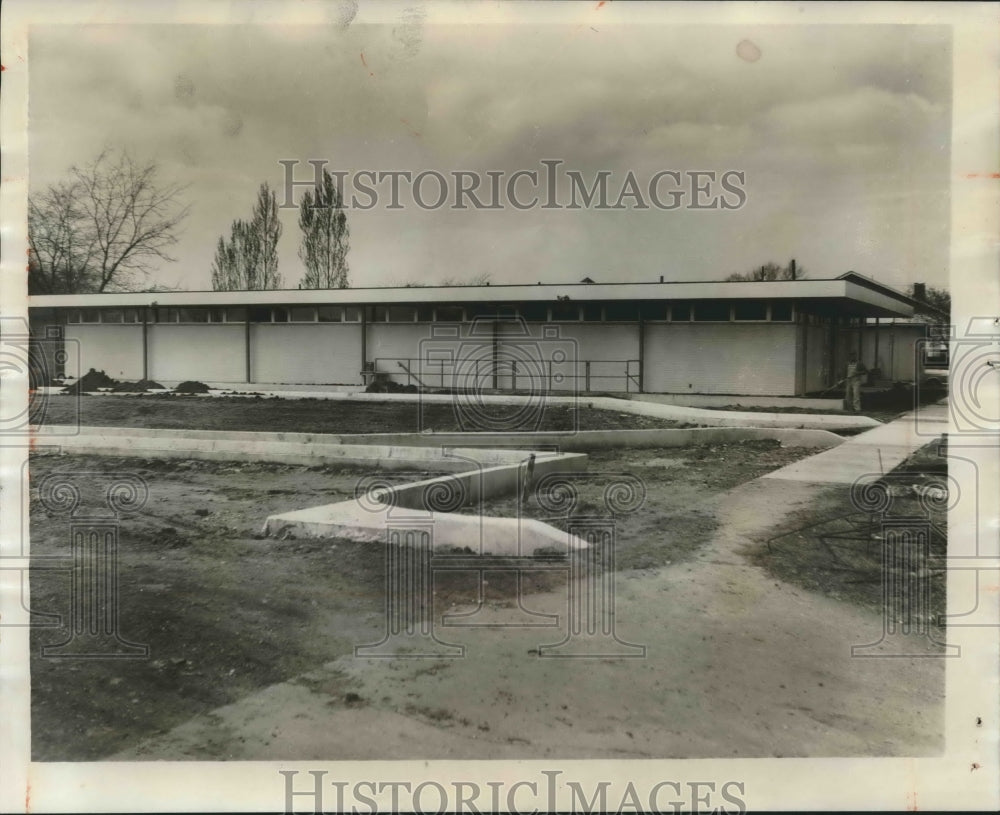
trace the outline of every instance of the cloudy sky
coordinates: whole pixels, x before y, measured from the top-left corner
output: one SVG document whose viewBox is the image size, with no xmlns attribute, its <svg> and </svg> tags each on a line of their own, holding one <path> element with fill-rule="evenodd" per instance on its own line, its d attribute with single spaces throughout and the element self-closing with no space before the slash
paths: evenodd
<svg viewBox="0 0 1000 815">
<path fill-rule="evenodd" d="M 369 286 L 491 276 L 495 283 L 547 281 L 713 280 L 766 262 L 796 259 L 811 277 L 830 277 L 852 269 L 900 287 L 914 281 L 948 285 L 951 59 L 950 34 L 944 27 L 873 26 L 678 27 L 663 21 L 638 25 L 532 25 L 447 26 L 425 24 L 416 10 L 393 25 L 266 26 L 34 26 L 30 33 L 30 178 L 33 191 L 60 179 L 74 162 L 87 162 L 106 145 L 158 162 L 162 179 L 184 184 L 191 209 L 172 263 L 164 263 L 149 282 L 190 289 L 208 289 L 214 244 L 236 218 L 247 217 L 262 181 L 280 190 L 285 175 L 279 160 L 300 160 L 298 178 L 310 177 L 309 159 L 325 160 L 335 170 L 474 172 L 542 171 L 541 160 L 556 160 L 587 178 L 605 170 L 615 198 L 629 171 L 644 185 L 659 170 L 745 172 L 746 203 L 738 210 L 635 210 L 543 210 L 386 209 L 387 195 L 373 209 L 349 211 L 351 284 Z M 296 210 L 284 210 L 279 264 L 286 286 L 295 288 L 301 275 Z"/>
</svg>

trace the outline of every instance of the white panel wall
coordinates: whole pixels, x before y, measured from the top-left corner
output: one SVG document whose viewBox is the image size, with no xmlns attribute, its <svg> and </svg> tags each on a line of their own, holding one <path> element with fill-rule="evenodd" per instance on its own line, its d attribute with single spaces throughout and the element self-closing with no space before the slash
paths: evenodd
<svg viewBox="0 0 1000 815">
<path fill-rule="evenodd" d="M 564 347 L 574 355 L 577 378 L 575 383 L 567 379 L 562 385 L 553 382 L 553 389 L 571 389 L 575 387 L 581 393 L 587 390 L 586 363 L 590 362 L 590 390 L 623 392 L 638 389 L 636 383 L 630 388 L 627 379 L 627 360 L 634 360 L 631 369 L 638 377 L 639 341 L 639 324 L 553 323 L 560 333 L 558 339 L 539 340 L 546 358 L 552 358 L 555 349 Z M 531 333 L 536 334 L 541 325 L 535 325 Z"/>
<path fill-rule="evenodd" d="M 804 346 L 804 392 L 809 393 L 822 390 L 840 377 L 828 378 L 832 373 L 832 360 L 829 336 L 832 326 L 815 325 L 817 326 L 803 326 Z"/>
<path fill-rule="evenodd" d="M 861 359 L 868 368 L 881 367 L 882 376 L 896 381 L 914 381 L 919 372 L 915 358 L 918 340 L 925 336 L 925 330 L 923 326 L 896 325 L 877 329 L 873 327 L 864 329 Z M 876 364 L 876 336 L 878 336 L 878 348 Z"/>
<path fill-rule="evenodd" d="M 792 324 L 751 324 L 672 323 L 668 324 L 647 324 L 646 329 L 644 389 L 648 392 L 765 395 L 795 395 L 796 375 L 796 326 Z"/>
<path fill-rule="evenodd" d="M 148 326 L 149 377 L 154 380 L 176 381 L 193 380 L 205 382 L 236 383 L 245 382 L 244 328 L 243 324 L 231 325 L 154 324 Z"/>
<path fill-rule="evenodd" d="M 387 374 L 392 380 L 401 384 L 417 384 L 417 380 L 409 377 L 399 365 L 400 360 L 415 374 L 419 374 L 422 369 L 418 361 L 422 347 L 421 343 L 432 339 L 432 323 L 368 323 L 368 335 L 367 354 L 368 360 L 376 363 L 376 368 L 379 373 Z M 439 377 L 434 376 L 424 383 L 428 386 L 435 387 L 440 385 Z"/>
<path fill-rule="evenodd" d="M 142 354 L 142 325 L 106 325 L 96 324 L 92 325 L 67 325 L 65 331 L 67 351 L 66 376 L 79 377 L 90 369 L 103 370 L 110 377 L 121 380 L 139 380 L 143 375 Z M 77 358 L 74 342 L 79 351 L 79 370 L 76 364 Z"/>
<path fill-rule="evenodd" d="M 255 383 L 296 384 L 361 384 L 361 323 L 284 324 L 251 324 L 251 360 L 252 378 Z"/>
</svg>

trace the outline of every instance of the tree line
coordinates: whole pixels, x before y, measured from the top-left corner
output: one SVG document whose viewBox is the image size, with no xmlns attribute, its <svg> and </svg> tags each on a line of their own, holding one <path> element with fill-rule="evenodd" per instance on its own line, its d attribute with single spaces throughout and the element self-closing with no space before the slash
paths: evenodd
<svg viewBox="0 0 1000 815">
<path fill-rule="evenodd" d="M 30 295 L 142 290 L 146 278 L 157 262 L 175 260 L 168 252 L 179 239 L 180 227 L 191 211 L 181 200 L 186 187 L 161 180 L 157 163 L 138 160 L 127 151 L 103 150 L 91 163 L 71 166 L 66 177 L 28 199 L 28 286 Z M 265 182 L 260 188 L 250 218 L 234 220 L 228 236 L 219 237 L 211 269 L 212 288 L 216 290 L 253 290 L 282 288 L 282 278 L 278 270 L 278 244 L 282 231 L 275 194 Z M 299 209 L 299 224 L 302 234 L 299 253 L 304 269 L 299 288 L 348 288 L 350 233 L 341 193 L 326 170 L 318 187 L 305 193 Z"/>
</svg>

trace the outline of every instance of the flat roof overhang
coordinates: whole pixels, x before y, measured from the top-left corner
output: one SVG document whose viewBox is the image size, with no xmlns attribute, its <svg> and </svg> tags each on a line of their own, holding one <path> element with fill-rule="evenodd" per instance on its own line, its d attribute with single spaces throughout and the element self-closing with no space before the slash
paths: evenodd
<svg viewBox="0 0 1000 815">
<path fill-rule="evenodd" d="M 911 299 L 888 287 L 857 282 L 848 278 L 825 280 L 742 282 L 698 282 L 458 286 L 242 291 L 140 292 L 33 296 L 29 298 L 29 308 L 168 307 L 280 305 L 284 306 L 329 304 L 334 305 L 513 303 L 525 302 L 586 301 L 709 300 L 769 299 L 821 303 L 853 316 L 912 316 L 913 310 Z"/>
</svg>

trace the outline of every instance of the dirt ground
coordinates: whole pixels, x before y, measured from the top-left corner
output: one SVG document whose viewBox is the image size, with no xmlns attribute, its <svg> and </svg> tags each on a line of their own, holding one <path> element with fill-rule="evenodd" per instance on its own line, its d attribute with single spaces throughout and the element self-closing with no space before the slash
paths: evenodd
<svg viewBox="0 0 1000 815">
<path fill-rule="evenodd" d="M 641 509 L 615 518 L 618 538 L 614 620 L 619 641 L 646 646 L 645 658 L 539 659 L 539 646 L 560 641 L 563 628 L 495 627 L 523 613 L 565 615 L 571 586 L 565 572 L 523 572 L 520 599 L 513 571 L 435 573 L 434 630 L 442 641 L 466 647 L 465 659 L 357 659 L 353 647 L 382 640 L 386 630 L 384 547 L 336 540 L 270 540 L 257 534 L 265 515 L 347 498 L 363 470 L 41 455 L 32 457 L 32 483 L 55 470 L 90 474 L 137 473 L 151 486 L 149 502 L 120 526 L 120 634 L 150 647 L 149 659 L 80 661 L 43 658 L 39 649 L 66 639 L 66 629 L 35 629 L 32 640 L 32 748 L 34 760 L 258 760 L 452 758 L 643 758 L 733 756 L 929 755 L 942 750 L 943 660 L 926 659 L 851 659 L 851 646 L 876 640 L 882 622 L 867 593 L 854 593 L 813 569 L 830 568 L 827 525 L 855 511 L 844 488 L 753 479 L 811 452 L 754 442 L 685 448 L 596 453 L 580 481 L 575 515 L 600 514 L 609 475 L 625 472 L 641 477 L 647 496 Z M 32 609 L 68 615 L 68 572 L 46 571 L 40 555 L 69 556 L 68 519 L 46 511 L 32 495 Z M 483 628 L 444 628 L 441 616 L 478 610 Z M 524 513 L 563 524 L 534 499 Z M 512 510 L 510 499 L 488 503 L 485 512 Z M 914 459 L 907 466 L 932 470 L 931 462 Z"/>
<path fill-rule="evenodd" d="M 463 425 L 452 404 L 420 404 L 413 402 L 335 401 L 319 399 L 284 399 L 280 397 L 206 397 L 179 395 L 84 395 L 80 397 L 60 394 L 38 400 L 33 410 L 32 421 L 39 424 L 79 424 L 87 426 L 112 426 L 177 429 L 236 430 L 269 432 L 358 433 L 418 432 L 429 428 L 440 433 L 463 430 L 546 431 L 666 428 L 691 426 L 684 423 L 580 406 L 547 405 L 539 416 L 530 410 L 522 414 L 518 406 L 486 405 L 481 408 L 489 426 Z M 495 429 L 491 424 L 494 420 L 503 424 Z"/>
<path fill-rule="evenodd" d="M 66 629 L 35 629 L 33 641 L 33 753 L 36 760 L 89 760 L 105 757 L 186 720 L 352 652 L 354 644 L 377 641 L 384 627 L 385 555 L 382 546 L 335 540 L 263 540 L 258 533 L 266 515 L 347 499 L 366 470 L 347 468 L 310 469 L 280 465 L 36 455 L 31 460 L 32 485 L 51 472 L 137 474 L 149 484 L 150 498 L 141 512 L 121 522 L 119 555 L 121 636 L 150 646 L 149 660 L 88 661 L 41 658 L 39 648 L 65 640 Z M 642 510 L 618 518 L 618 569 L 649 569 L 684 562 L 713 534 L 714 516 L 701 505 L 724 490 L 806 455 L 805 449 L 782 449 L 776 442 L 756 441 L 725 445 L 594 454 L 588 476 L 580 480 L 580 513 L 599 508 L 609 473 L 630 472 L 642 478 L 648 493 Z M 47 511 L 32 493 L 31 538 L 34 558 L 54 556 L 65 566 L 70 553 L 68 518 Z M 30 578 L 33 610 L 68 615 L 69 572 L 37 569 Z M 457 572 L 437 577 L 437 601 L 445 610 L 475 602 L 479 588 L 474 574 Z M 502 606 L 515 595 L 513 573 L 500 571 L 489 579 L 489 595 Z M 524 574 L 526 594 L 552 590 L 566 575 Z M 492 501 L 482 509 L 489 514 L 509 511 L 508 501 Z M 530 501 L 525 513 L 562 523 Z M 665 523 L 674 531 L 668 540 L 661 534 Z M 102 478 L 86 475 L 99 489 Z"/>
</svg>

